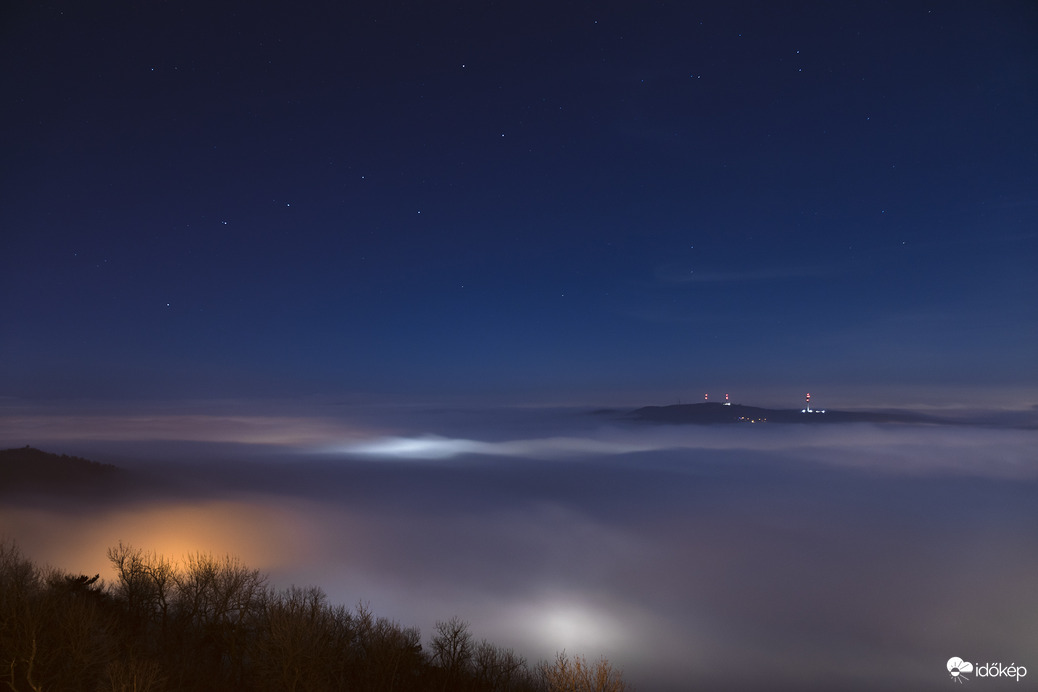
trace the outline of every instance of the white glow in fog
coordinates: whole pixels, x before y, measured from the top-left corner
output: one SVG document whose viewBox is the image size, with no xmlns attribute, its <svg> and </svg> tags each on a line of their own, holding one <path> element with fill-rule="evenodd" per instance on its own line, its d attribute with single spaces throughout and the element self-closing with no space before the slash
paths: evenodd
<svg viewBox="0 0 1038 692">
<path fill-rule="evenodd" d="M 371 442 L 346 446 L 333 450 L 349 454 L 408 459 L 436 459 L 449 458 L 460 454 L 485 452 L 484 448 L 492 446 L 488 444 L 470 440 L 445 438 L 437 436 L 426 436 L 417 438 L 395 437 L 384 438 Z"/>
<path fill-rule="evenodd" d="M 556 597 L 526 605 L 510 619 L 515 625 L 515 629 L 520 635 L 529 640 L 533 649 L 540 649 L 540 655 L 548 657 L 559 651 L 566 650 L 572 652 L 616 652 L 626 648 L 632 635 L 633 623 L 626 623 L 626 627 L 621 627 L 621 622 L 602 605 L 584 603 L 580 597 Z"/>
<path fill-rule="evenodd" d="M 327 450 L 334 453 L 407 459 L 444 459 L 466 454 L 537 458 L 597 454 L 618 454 L 655 449 L 658 445 L 637 439 L 603 439 L 568 437 L 555 437 L 489 442 L 466 439 L 455 439 L 428 435 L 419 437 L 388 437 L 365 443 L 340 446 Z"/>
</svg>

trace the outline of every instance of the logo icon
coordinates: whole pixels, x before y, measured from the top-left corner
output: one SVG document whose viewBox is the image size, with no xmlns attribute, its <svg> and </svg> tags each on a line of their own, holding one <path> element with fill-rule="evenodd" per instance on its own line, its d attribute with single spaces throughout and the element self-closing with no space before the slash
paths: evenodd
<svg viewBox="0 0 1038 692">
<path fill-rule="evenodd" d="M 974 668 L 973 664 L 964 660 L 959 657 L 951 657 L 947 663 L 947 669 L 952 680 L 960 683 L 969 679 L 964 674 L 973 672 Z"/>
</svg>

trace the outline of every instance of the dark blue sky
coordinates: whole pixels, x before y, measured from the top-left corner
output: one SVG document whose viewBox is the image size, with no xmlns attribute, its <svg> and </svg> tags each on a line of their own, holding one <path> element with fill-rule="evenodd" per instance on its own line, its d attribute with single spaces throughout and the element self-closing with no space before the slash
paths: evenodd
<svg viewBox="0 0 1038 692">
<path fill-rule="evenodd" d="M 1035 404 L 1038 358 L 1038 8 L 1030 2 L 764 3 L 402 3 L 159 3 L 14 3 L 0 21 L 0 120 L 4 133 L 0 219 L 0 395 L 22 401 L 325 397 L 518 402 L 669 403 L 731 389 L 745 403 L 774 403 L 812 389 L 836 403 L 964 403 L 978 393 Z"/>
</svg>

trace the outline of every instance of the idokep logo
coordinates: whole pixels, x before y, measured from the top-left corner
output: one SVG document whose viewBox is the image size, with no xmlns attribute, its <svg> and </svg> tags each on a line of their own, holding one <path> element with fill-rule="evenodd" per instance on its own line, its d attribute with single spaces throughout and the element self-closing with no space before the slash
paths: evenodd
<svg viewBox="0 0 1038 692">
<path fill-rule="evenodd" d="M 947 663 L 947 669 L 952 680 L 960 683 L 969 679 L 964 673 L 973 673 L 973 664 L 958 657 L 951 657 Z"/>
<path fill-rule="evenodd" d="M 966 661 L 959 657 L 952 657 L 947 662 L 947 670 L 952 680 L 959 683 L 970 680 L 966 673 L 974 673 L 976 678 L 1007 678 L 1014 679 L 1018 682 L 1028 674 L 1025 666 L 1017 666 L 1014 662 L 1007 666 L 1000 663 L 992 663 L 976 664 Z"/>
</svg>

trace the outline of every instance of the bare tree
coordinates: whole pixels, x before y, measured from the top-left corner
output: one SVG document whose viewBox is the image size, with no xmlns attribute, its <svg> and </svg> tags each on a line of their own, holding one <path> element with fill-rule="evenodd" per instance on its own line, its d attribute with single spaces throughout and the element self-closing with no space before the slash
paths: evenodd
<svg viewBox="0 0 1038 692">
<path fill-rule="evenodd" d="M 499 648 L 484 639 L 475 649 L 473 660 L 475 677 L 480 689 L 490 692 L 508 692 L 512 690 L 521 689 L 528 685 L 528 670 L 526 666 L 526 661 L 523 657 L 516 655 L 512 649 Z"/>
<path fill-rule="evenodd" d="M 23 557 L 15 545 L 3 543 L 0 547 L 0 678 L 11 690 L 67 690 L 71 692 L 91 688 L 114 649 L 112 621 L 105 611 L 107 597 L 98 583 L 100 577 L 74 576 L 55 570 L 42 570 Z"/>
<path fill-rule="evenodd" d="M 98 688 L 99 692 L 163 692 L 166 688 L 166 679 L 160 665 L 150 659 L 140 659 L 132 656 L 127 658 L 114 660 L 106 666 L 104 678 Z"/>
<path fill-rule="evenodd" d="M 254 624 L 251 619 L 259 609 L 265 590 L 265 578 L 258 570 L 246 568 L 237 558 L 226 556 L 221 559 L 209 554 L 198 553 L 186 556 L 184 566 L 174 573 L 175 595 L 172 607 L 180 628 L 191 632 L 195 647 L 190 664 L 197 673 L 211 678 L 228 677 L 231 684 L 240 685 L 244 672 L 245 643 Z"/>
<path fill-rule="evenodd" d="M 40 658 L 39 641 L 43 635 L 42 606 L 43 574 L 36 565 L 24 557 L 16 544 L 4 542 L 0 544 L 0 663 L 5 682 L 10 689 L 19 690 L 26 686 L 31 690 L 40 690 L 39 675 Z"/>
<path fill-rule="evenodd" d="M 430 643 L 430 647 L 432 662 L 444 672 L 444 689 L 448 689 L 449 685 L 457 683 L 457 678 L 468 670 L 472 660 L 473 652 L 472 636 L 468 629 L 468 624 L 456 616 L 447 621 L 438 621 L 435 626 L 435 634 Z"/>
<path fill-rule="evenodd" d="M 144 634 L 143 628 L 158 625 L 160 640 L 164 645 L 170 623 L 170 610 L 172 601 L 176 594 L 177 565 L 163 556 L 124 544 L 120 541 L 117 546 L 108 549 L 107 556 L 116 572 L 118 581 L 112 591 L 123 605 L 137 628 L 142 628 L 137 634 Z"/>
<path fill-rule="evenodd" d="M 293 587 L 284 591 L 267 593 L 260 628 L 253 637 L 254 644 L 251 654 L 261 688 L 288 692 L 317 691 L 334 687 L 334 669 L 336 661 L 334 612 L 327 606 L 325 593 L 316 587 L 303 588 Z"/>
<path fill-rule="evenodd" d="M 589 663 L 585 657 L 579 655 L 570 659 L 564 651 L 557 654 L 552 662 L 542 662 L 537 669 L 543 685 L 550 692 L 625 692 L 627 688 L 620 670 L 614 669 L 607 659 L 603 658 L 594 663 Z"/>
<path fill-rule="evenodd" d="M 421 637 L 418 628 L 403 628 L 398 624 L 386 618 L 376 618 L 365 604 L 359 604 L 354 620 L 356 627 L 356 662 L 355 677 L 359 688 L 376 692 L 414 689 L 422 668 Z"/>
</svg>

